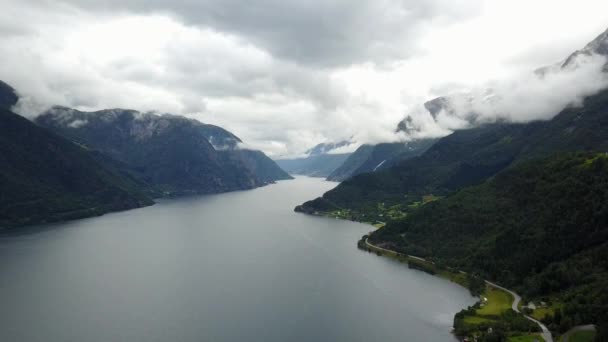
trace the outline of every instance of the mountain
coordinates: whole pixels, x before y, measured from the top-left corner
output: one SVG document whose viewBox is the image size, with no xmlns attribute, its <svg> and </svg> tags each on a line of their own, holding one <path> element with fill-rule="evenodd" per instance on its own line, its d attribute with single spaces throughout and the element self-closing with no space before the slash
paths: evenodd
<svg viewBox="0 0 608 342">
<path fill-rule="evenodd" d="M 350 155 L 350 153 L 344 154 L 325 154 L 310 156 L 304 158 L 274 160 L 281 168 L 291 174 L 300 175 L 304 175 L 314 177 L 322 177 L 324 178 L 328 176 L 336 169 L 341 166 Z"/>
<path fill-rule="evenodd" d="M 104 110 L 95 112 L 84 112 L 62 107 L 55 107 L 35 118 L 35 122 L 39 125 L 91 149 L 102 153 L 129 166 L 138 172 L 144 180 L 166 195 L 176 195 L 192 193 L 204 194 L 255 188 L 278 180 L 292 178 L 261 152 L 239 149 L 241 140 L 231 133 L 219 127 L 205 124 L 183 117 L 166 114 L 161 115 L 121 109 Z"/>
<path fill-rule="evenodd" d="M 608 29 L 590 42 L 583 48 L 574 52 L 561 62 L 555 65 L 542 68 L 535 71 L 538 74 L 543 74 L 548 71 L 553 70 L 557 68 L 563 69 L 577 67 L 577 58 L 582 55 L 591 56 L 589 55 L 595 54 L 604 56 L 608 56 Z"/>
<path fill-rule="evenodd" d="M 396 163 L 391 168 L 351 178 L 321 197 L 297 207 L 298 211 L 313 213 L 325 213 L 343 210 L 354 210 L 360 213 L 349 212 L 349 217 L 363 219 L 360 215 L 380 203 L 399 205 L 416 203 L 426 196 L 443 196 L 461 188 L 479 183 L 499 172 L 516 161 L 532 158 L 545 157 L 554 153 L 572 151 L 605 151 L 608 146 L 608 90 L 586 98 L 582 106 L 566 108 L 551 120 L 517 124 L 503 122 L 477 123 L 478 113 L 458 113 L 458 118 L 467 121 L 472 128 L 459 130 L 441 139 L 418 157 Z M 447 97 L 440 97 L 425 103 L 425 107 L 434 119 L 440 114 L 455 115 L 455 107 L 466 108 L 466 103 L 474 100 L 471 94 L 459 94 Z M 605 54 L 608 43 L 608 29 L 582 49 L 573 53 L 566 61 L 559 64 L 559 69 L 577 61 L 574 56 L 584 54 Z M 410 116 L 398 124 L 398 131 L 408 132 L 418 129 Z M 481 100 L 487 103 L 496 100 L 489 89 Z"/>
<path fill-rule="evenodd" d="M 137 180 L 118 172 L 98 162 L 93 154 L 86 149 L 41 128 L 24 118 L 4 108 L 0 110 L 0 197 L 0 224 L 2 228 L 79 218 L 100 215 L 112 211 L 125 210 L 153 204 L 152 199 L 141 191 Z M 1 99 L 7 99 L 6 94 L 2 91 Z"/>
<path fill-rule="evenodd" d="M 399 161 L 408 159 L 419 155 L 428 149 L 436 141 L 433 139 L 424 139 L 416 141 L 393 143 L 383 143 L 375 145 L 362 145 L 351 155 L 345 160 L 343 164 L 332 172 L 326 179 L 333 181 L 343 181 L 353 176 L 368 172 L 373 172 L 387 168 Z"/>
<path fill-rule="evenodd" d="M 488 88 L 481 91 L 470 90 L 438 97 L 423 104 L 425 108 L 435 122 L 440 120 L 442 115 L 444 126 L 449 121 L 460 130 L 463 126 L 472 127 L 486 123 L 489 119 L 481 114 L 487 113 L 503 106 L 504 94 L 499 90 Z M 608 57 L 608 29 L 584 47 L 572 53 L 565 59 L 557 63 L 539 68 L 530 73 L 531 78 L 540 81 L 546 78 L 547 74 L 559 75 L 565 71 L 570 71 L 579 69 L 583 63 L 588 63 L 588 57 L 594 55 Z M 404 132 L 409 135 L 421 129 L 409 114 L 398 124 L 397 131 Z M 604 65 L 603 71 L 608 73 L 608 59 Z M 504 113 L 495 112 L 499 119 Z"/>
<path fill-rule="evenodd" d="M 11 86 L 7 84 L 0 80 L 0 109 L 4 109 L 9 110 L 18 102 L 18 96 L 15 90 Z"/>
<path fill-rule="evenodd" d="M 466 130 L 457 131 L 439 140 L 422 155 L 401 162 L 388 169 L 372 173 L 358 175 L 342 183 L 322 197 L 299 206 L 296 210 L 310 213 L 320 213 L 346 209 L 365 211 L 379 203 L 394 204 L 412 204 L 429 195 L 443 196 L 461 188 L 479 183 L 501 171 L 516 161 L 547 156 L 558 152 L 579 151 L 608 151 L 608 89 L 586 99 L 581 108 L 567 108 L 551 120 L 520 124 L 497 123 Z"/>
<path fill-rule="evenodd" d="M 489 279 L 516 290 L 527 298 L 539 301 L 548 296 L 561 307 L 560 320 L 545 319 L 551 330 L 563 333 L 572 326 L 592 323 L 608 329 L 608 297 L 604 291 L 608 286 L 608 154 L 602 153 L 566 153 L 547 158 L 527 160 L 516 164 L 479 185 L 465 188 L 442 199 L 427 203 L 400 220 L 391 222 L 370 235 L 369 240 L 378 246 L 431 259 L 437 264 L 479 274 L 485 279 Z"/>
<path fill-rule="evenodd" d="M 321 143 L 312 148 L 304 153 L 310 156 L 316 156 L 328 154 L 338 149 L 346 147 L 352 144 L 352 142 L 350 141 L 345 140 L 337 143 Z"/>
<path fill-rule="evenodd" d="M 280 167 L 291 174 L 304 175 L 315 177 L 327 177 L 347 159 L 350 155 L 350 153 L 331 153 L 335 150 L 349 145 L 352 143 L 348 141 L 343 141 L 338 143 L 323 143 L 319 144 L 305 152 L 306 156 L 307 157 L 291 159 L 281 159 L 275 160 Z"/>
</svg>

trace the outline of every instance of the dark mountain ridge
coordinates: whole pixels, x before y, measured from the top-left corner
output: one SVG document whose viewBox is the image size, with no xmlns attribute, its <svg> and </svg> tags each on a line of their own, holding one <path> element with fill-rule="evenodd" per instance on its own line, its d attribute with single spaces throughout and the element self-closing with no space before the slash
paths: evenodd
<svg viewBox="0 0 608 342">
<path fill-rule="evenodd" d="M 120 173 L 98 162 L 88 150 L 39 127 L 22 117 L 5 109 L 0 109 L 0 227 L 9 227 L 79 218 L 100 215 L 112 211 L 125 210 L 153 204 L 152 199 L 141 190 L 137 180 Z"/>
<path fill-rule="evenodd" d="M 4 109 L 9 110 L 18 102 L 19 98 L 14 88 L 4 82 L 0 80 L 0 109 Z"/>
<path fill-rule="evenodd" d="M 219 127 L 205 124 L 184 117 L 166 114 L 161 115 L 121 109 L 104 110 L 95 112 L 85 112 L 63 107 L 55 107 L 36 118 L 35 123 L 65 137 L 129 165 L 142 174 L 145 180 L 156 187 L 165 194 L 177 195 L 191 193 L 214 193 L 255 188 L 281 179 L 290 179 L 289 175 L 282 170 L 262 152 L 240 149 L 239 145 L 242 141 L 231 133 Z"/>
</svg>

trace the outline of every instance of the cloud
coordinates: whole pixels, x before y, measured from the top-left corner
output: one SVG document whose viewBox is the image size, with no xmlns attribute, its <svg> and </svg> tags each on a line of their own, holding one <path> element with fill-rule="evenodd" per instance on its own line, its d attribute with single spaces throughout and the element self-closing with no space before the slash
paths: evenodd
<svg viewBox="0 0 608 342">
<path fill-rule="evenodd" d="M 491 122 L 512 122 L 523 123 L 538 120 L 550 120 L 567 106 L 579 106 L 586 97 L 608 87 L 608 74 L 602 72 L 608 62 L 605 56 L 594 54 L 575 54 L 575 58 L 569 66 L 548 68 L 542 73 L 529 72 L 503 80 L 491 82 L 482 87 L 460 92 L 435 99 L 424 104 L 428 114 L 409 118 L 409 122 L 401 124 L 407 129 L 421 135 L 431 135 L 433 124 L 446 132 L 468 128 Z M 427 119 L 422 124 L 416 121 Z M 428 117 L 432 118 L 431 125 Z"/>
<path fill-rule="evenodd" d="M 0 0 L 3 10 L 0 14 L 1 55 L 0 78 L 14 86 L 22 96 L 18 110 L 25 116 L 33 116 L 52 105 L 62 105 L 84 110 L 95 110 L 119 107 L 179 114 L 224 127 L 242 138 L 247 145 L 275 156 L 299 155 L 321 142 L 334 142 L 352 138 L 358 144 L 395 141 L 412 138 L 401 133 L 395 134 L 395 127 L 406 112 L 412 114 L 417 131 L 429 135 L 443 135 L 459 122 L 439 125 L 428 114 L 422 104 L 430 98 L 464 89 L 479 89 L 490 79 L 507 79 L 515 73 L 555 62 L 585 43 L 602 30 L 608 19 L 608 5 L 594 0 L 582 0 L 575 6 L 564 0 L 511 1 L 475 0 L 333 0 L 327 1 L 293 0 L 259 0 L 248 2 L 233 0 L 55 0 Z"/>
<path fill-rule="evenodd" d="M 125 11 L 146 15 L 167 14 L 175 16 L 187 24 L 204 28 L 212 27 L 217 30 L 244 38 L 279 58 L 303 64 L 328 67 L 370 61 L 387 61 L 404 57 L 413 46 L 414 37 L 428 24 L 435 20 L 452 21 L 474 16 L 479 13 L 478 1 L 470 0 L 382 0 L 353 2 L 349 0 L 316 1 L 302 0 L 258 0 L 249 4 L 238 0 L 178 0 L 174 1 L 158 0 L 108 0 L 104 1 L 84 0 L 63 1 L 83 10 L 102 11 L 106 13 Z"/>
</svg>

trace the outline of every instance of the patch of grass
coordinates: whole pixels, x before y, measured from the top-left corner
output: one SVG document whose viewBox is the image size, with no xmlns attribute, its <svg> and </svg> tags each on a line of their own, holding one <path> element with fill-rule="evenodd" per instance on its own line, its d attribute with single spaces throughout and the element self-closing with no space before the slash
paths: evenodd
<svg viewBox="0 0 608 342">
<path fill-rule="evenodd" d="M 608 155 L 604 153 L 599 153 L 601 154 L 598 154 L 593 157 L 589 158 L 584 161 L 583 165 L 587 167 L 592 165 L 595 161 L 601 158 L 605 158 L 604 159 L 608 158 Z"/>
<path fill-rule="evenodd" d="M 486 292 L 482 295 L 488 299 L 484 306 L 477 310 L 477 315 L 486 316 L 497 316 L 505 311 L 510 309 L 513 301 L 513 297 L 508 293 L 499 289 L 493 288 L 495 287 L 488 286 Z"/>
<path fill-rule="evenodd" d="M 590 342 L 594 341 L 596 333 L 592 331 L 579 331 L 572 334 L 569 340 L 569 342 Z"/>
<path fill-rule="evenodd" d="M 520 335 L 508 337 L 507 341 L 510 342 L 523 342 L 546 341 L 538 334 L 531 334 L 527 335 Z"/>
<path fill-rule="evenodd" d="M 561 303 L 554 303 L 551 306 L 547 307 L 540 307 L 534 310 L 534 311 L 529 315 L 538 320 L 542 320 L 546 317 L 545 316 L 549 314 L 553 316 L 554 314 L 555 316 L 555 311 L 560 308 L 561 308 Z"/>
<path fill-rule="evenodd" d="M 432 195 L 434 194 L 430 194 L 428 195 L 424 195 L 422 201 L 423 205 L 440 199 L 442 197 L 436 196 Z"/>
<path fill-rule="evenodd" d="M 466 316 L 463 321 L 468 324 L 477 324 L 486 323 L 495 322 L 495 320 L 483 317 L 477 316 Z"/>
</svg>

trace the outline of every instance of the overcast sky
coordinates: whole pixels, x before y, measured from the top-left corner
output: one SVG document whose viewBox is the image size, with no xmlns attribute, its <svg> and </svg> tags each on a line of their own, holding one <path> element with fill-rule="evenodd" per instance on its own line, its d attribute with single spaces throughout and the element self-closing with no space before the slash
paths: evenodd
<svg viewBox="0 0 608 342">
<path fill-rule="evenodd" d="M 1 79 L 13 85 L 24 98 L 24 115 L 32 115 L 53 103 L 87 110 L 120 107 L 182 114 L 224 127 L 242 138 L 247 144 L 274 156 L 297 155 L 319 143 L 351 138 L 359 143 L 393 141 L 398 138 L 393 134 L 397 123 L 428 99 L 466 87 L 475 87 L 560 61 L 608 28 L 608 2 L 604 0 L 425 0 L 318 0 L 76 0 L 56 1 L 34 0 L 0 0 Z"/>
</svg>

